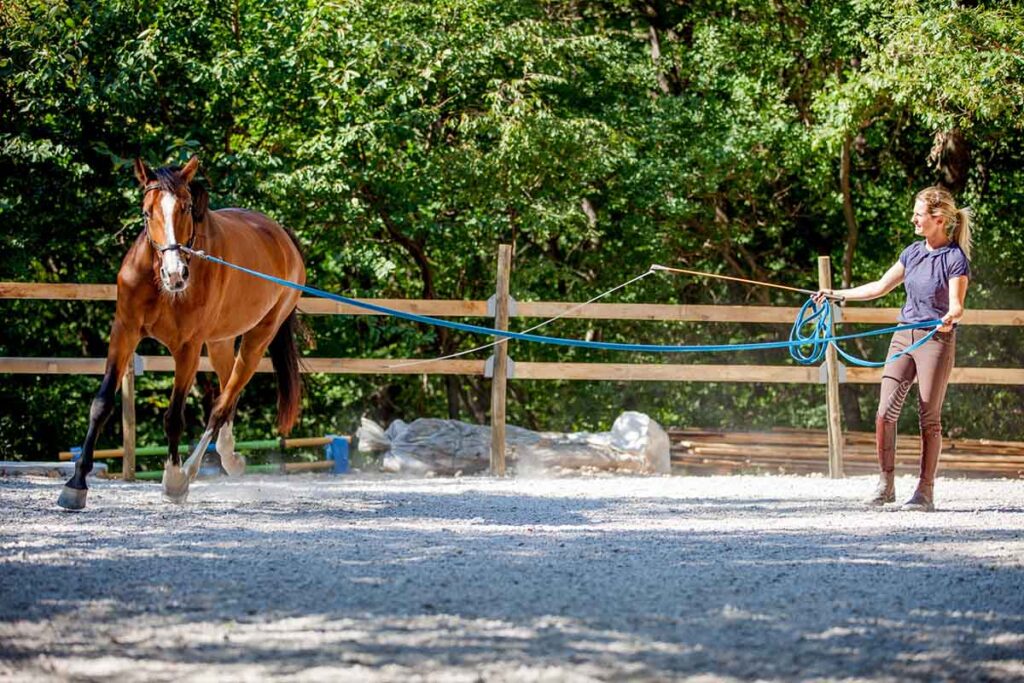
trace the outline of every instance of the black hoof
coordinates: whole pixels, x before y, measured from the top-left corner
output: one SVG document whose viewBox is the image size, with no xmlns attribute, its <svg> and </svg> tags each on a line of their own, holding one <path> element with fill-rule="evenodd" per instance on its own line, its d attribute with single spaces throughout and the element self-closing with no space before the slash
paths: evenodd
<svg viewBox="0 0 1024 683">
<path fill-rule="evenodd" d="M 70 511 L 79 511 L 85 509 L 88 489 L 73 489 L 65 485 L 57 501 L 60 507 Z"/>
</svg>

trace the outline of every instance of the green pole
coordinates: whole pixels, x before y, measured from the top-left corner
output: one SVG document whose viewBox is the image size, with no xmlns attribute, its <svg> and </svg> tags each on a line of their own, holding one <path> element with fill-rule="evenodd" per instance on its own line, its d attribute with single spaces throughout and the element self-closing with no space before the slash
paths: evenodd
<svg viewBox="0 0 1024 683">
<path fill-rule="evenodd" d="M 280 464 L 265 464 L 263 465 L 248 465 L 245 469 L 245 473 L 252 474 L 279 473 L 283 471 L 283 466 Z M 151 471 L 142 471 L 136 473 L 136 479 L 141 480 L 154 481 L 158 481 L 162 480 L 164 470 L 153 470 Z"/>
</svg>

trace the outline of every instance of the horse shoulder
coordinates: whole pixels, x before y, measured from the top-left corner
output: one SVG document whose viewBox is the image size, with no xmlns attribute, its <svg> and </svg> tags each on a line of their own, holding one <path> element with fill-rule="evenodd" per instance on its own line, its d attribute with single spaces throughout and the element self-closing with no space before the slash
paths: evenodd
<svg viewBox="0 0 1024 683">
<path fill-rule="evenodd" d="M 141 318 L 136 313 L 145 309 L 160 295 L 154 271 L 152 254 L 148 250 L 148 243 L 143 232 L 125 255 L 117 275 L 117 309 L 119 317 Z"/>
<path fill-rule="evenodd" d="M 125 255 L 117 275 L 118 291 L 132 291 L 142 288 L 156 289 L 156 284 L 154 278 L 152 253 L 148 253 L 148 246 L 144 234 L 140 236 Z"/>
</svg>

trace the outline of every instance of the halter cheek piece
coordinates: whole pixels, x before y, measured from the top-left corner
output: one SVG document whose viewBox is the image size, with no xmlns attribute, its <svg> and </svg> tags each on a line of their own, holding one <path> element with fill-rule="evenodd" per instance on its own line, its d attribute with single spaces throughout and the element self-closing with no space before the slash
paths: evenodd
<svg viewBox="0 0 1024 683">
<path fill-rule="evenodd" d="M 162 246 L 157 244 L 152 238 L 149 232 L 149 219 L 145 218 L 147 238 L 152 248 L 161 255 L 168 251 L 177 251 L 180 253 L 191 255 L 193 246 L 196 238 L 196 231 L 194 221 L 193 224 L 191 234 L 187 243 L 183 244 L 176 243 L 171 245 Z M 144 187 L 144 196 L 151 191 L 160 189 L 160 183 L 153 182 L 148 184 Z M 185 256 L 184 259 L 187 264 L 190 260 L 190 256 Z"/>
</svg>

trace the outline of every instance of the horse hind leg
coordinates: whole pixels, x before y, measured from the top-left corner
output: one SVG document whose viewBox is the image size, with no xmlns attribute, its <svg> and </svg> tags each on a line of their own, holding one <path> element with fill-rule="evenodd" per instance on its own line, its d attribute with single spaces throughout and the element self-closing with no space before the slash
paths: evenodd
<svg viewBox="0 0 1024 683">
<path fill-rule="evenodd" d="M 216 442 L 216 447 L 217 451 L 220 456 L 222 466 L 229 476 L 235 477 L 240 476 L 245 472 L 246 463 L 245 458 L 234 450 L 235 446 L 235 439 L 232 431 L 233 419 L 229 419 L 219 430 Z"/>
<path fill-rule="evenodd" d="M 242 340 L 228 379 L 216 401 L 207 423 L 207 427 L 192 454 L 188 459 L 183 468 L 191 480 L 196 477 L 204 453 L 209 444 L 218 433 L 233 417 L 239 396 L 242 390 L 252 377 L 280 324 L 281 320 L 268 315 L 261 323 L 242 336 Z"/>
<path fill-rule="evenodd" d="M 217 433 L 216 446 L 222 466 L 229 476 L 239 476 L 244 473 L 246 464 L 244 457 L 235 452 L 235 439 L 233 433 L 233 422 L 234 416 L 233 412 Z M 234 364 L 234 353 L 235 339 L 207 342 L 207 348 L 211 363 L 218 377 L 220 392 L 223 393 L 229 380 Z"/>
<path fill-rule="evenodd" d="M 183 466 L 182 470 L 189 483 L 197 477 L 203 457 L 211 441 L 226 427 L 231 440 L 232 456 L 234 439 L 230 432 L 230 422 L 235 410 L 235 402 L 237 398 L 237 391 L 232 394 L 225 392 L 216 400 L 205 430 L 202 435 L 199 442 Z M 241 462 L 241 468 L 244 472 L 244 459 L 240 456 L 236 456 Z M 221 452 L 218 445 L 218 452 Z"/>
</svg>

